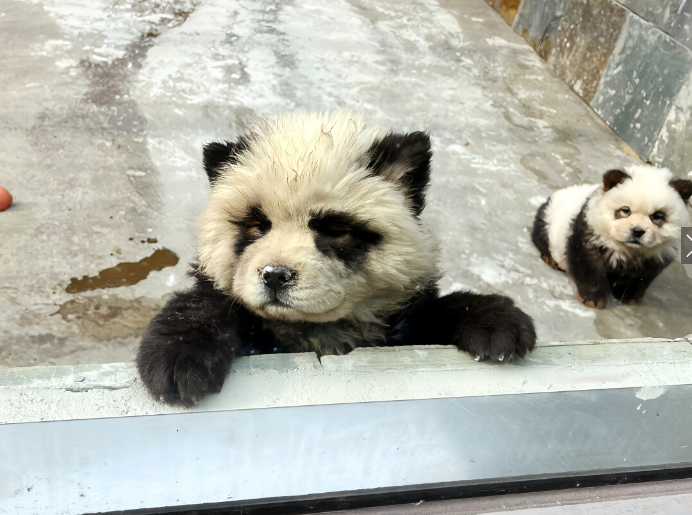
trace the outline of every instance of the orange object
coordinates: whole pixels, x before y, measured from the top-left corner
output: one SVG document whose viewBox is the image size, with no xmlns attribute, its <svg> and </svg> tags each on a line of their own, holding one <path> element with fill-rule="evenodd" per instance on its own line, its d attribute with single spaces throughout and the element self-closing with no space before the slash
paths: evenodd
<svg viewBox="0 0 692 515">
<path fill-rule="evenodd" d="M 13 201 L 13 198 L 9 191 L 4 188 L 0 186 L 0 211 L 3 211 L 10 207 Z"/>
</svg>

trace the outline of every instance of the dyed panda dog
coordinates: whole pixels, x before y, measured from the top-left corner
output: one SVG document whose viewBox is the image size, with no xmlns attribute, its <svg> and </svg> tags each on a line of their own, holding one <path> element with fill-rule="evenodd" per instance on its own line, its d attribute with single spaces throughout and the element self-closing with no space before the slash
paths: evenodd
<svg viewBox="0 0 692 515">
<path fill-rule="evenodd" d="M 681 226 L 689 223 L 687 204 L 692 194 L 692 181 L 673 178 L 671 171 L 650 166 L 632 166 L 624 170 L 610 170 L 603 175 L 603 185 L 589 184 L 570 187 L 556 191 L 538 210 L 533 229 L 532 238 L 544 261 L 552 267 L 567 272 L 575 282 L 579 299 L 588 307 L 605 308 L 611 295 L 623 303 L 639 303 L 652 282 L 676 257 Z"/>
<path fill-rule="evenodd" d="M 536 337 L 532 320 L 505 296 L 459 292 L 439 298 L 436 283 L 438 278 L 436 242 L 419 222 L 430 177 L 431 145 L 426 133 L 399 134 L 364 125 L 362 118 L 341 112 L 329 114 L 289 114 L 257 125 L 235 142 L 211 143 L 204 148 L 204 163 L 211 185 L 211 197 L 198 225 L 199 264 L 190 271 L 196 284 L 189 290 L 177 293 L 151 322 L 138 352 L 137 365 L 145 385 L 156 398 L 166 402 L 195 403 L 209 392 L 219 392 L 235 356 L 266 353 L 316 351 L 319 355 L 344 353 L 361 346 L 428 344 L 452 344 L 479 360 L 508 361 L 533 349 Z"/>
</svg>

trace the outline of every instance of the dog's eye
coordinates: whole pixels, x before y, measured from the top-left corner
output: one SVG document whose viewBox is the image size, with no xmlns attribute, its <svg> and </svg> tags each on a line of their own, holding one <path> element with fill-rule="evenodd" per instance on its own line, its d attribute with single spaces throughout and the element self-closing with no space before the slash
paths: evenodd
<svg viewBox="0 0 692 515">
<path fill-rule="evenodd" d="M 629 208 L 627 207 L 623 207 L 617 211 L 616 214 L 616 218 L 625 218 L 630 216 L 631 212 Z"/>
<path fill-rule="evenodd" d="M 249 232 L 262 234 L 267 232 L 271 229 L 272 225 L 268 218 L 260 208 L 256 206 L 253 206 L 243 219 L 234 219 L 228 220 L 233 224 Z"/>
<path fill-rule="evenodd" d="M 257 228 L 261 229 L 263 225 L 264 225 L 262 221 L 254 219 L 244 219 L 242 220 L 231 220 L 231 223 L 240 227 L 250 229 Z"/>
<path fill-rule="evenodd" d="M 231 220 L 231 223 L 241 228 L 246 235 L 258 237 L 261 236 L 269 231 L 272 225 L 267 221 L 250 218 L 249 219 L 237 220 Z"/>
<path fill-rule="evenodd" d="M 665 213 L 661 212 L 656 212 L 650 216 L 651 221 L 655 223 L 662 223 L 666 221 Z"/>
<path fill-rule="evenodd" d="M 349 233 L 351 230 L 349 226 L 341 224 L 329 224 L 319 228 L 319 232 L 320 232 L 326 236 L 335 238 L 343 236 Z"/>
</svg>

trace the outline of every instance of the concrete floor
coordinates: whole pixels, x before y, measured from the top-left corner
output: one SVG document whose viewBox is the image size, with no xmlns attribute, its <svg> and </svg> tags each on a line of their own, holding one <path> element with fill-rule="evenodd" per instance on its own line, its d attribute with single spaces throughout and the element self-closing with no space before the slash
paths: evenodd
<svg viewBox="0 0 692 515">
<path fill-rule="evenodd" d="M 552 189 L 584 181 L 596 181 L 607 168 L 634 161 L 625 145 L 558 79 L 550 75 L 542 59 L 482 0 L 380 0 L 196 1 L 48 0 L 26 1 L 0 0 L 0 184 L 11 191 L 17 203 L 0 217 L 0 366 L 130 361 L 146 323 L 175 288 L 184 286 L 186 265 L 194 256 L 194 220 L 203 208 L 208 191 L 200 160 L 202 142 L 233 136 L 258 115 L 269 115 L 299 106 L 318 108 L 349 107 L 364 111 L 371 121 L 404 130 L 429 129 L 435 145 L 434 179 L 425 217 L 442 240 L 445 290 L 464 287 L 509 293 L 536 319 L 542 341 L 649 336 L 679 337 L 692 332 L 692 281 L 681 265 L 674 264 L 656 282 L 642 306 L 593 311 L 576 302 L 568 278 L 544 266 L 530 242 L 529 231 L 535 209 Z"/>
</svg>

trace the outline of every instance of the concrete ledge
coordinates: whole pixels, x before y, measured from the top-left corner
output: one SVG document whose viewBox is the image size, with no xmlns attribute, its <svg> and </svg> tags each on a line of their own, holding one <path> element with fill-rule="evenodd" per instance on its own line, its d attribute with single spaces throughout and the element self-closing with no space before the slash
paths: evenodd
<svg viewBox="0 0 692 515">
<path fill-rule="evenodd" d="M 614 340 L 543 343 L 526 359 L 503 365 L 480 363 L 451 347 L 431 346 L 389 348 L 362 348 L 343 356 L 325 356 L 320 359 L 313 353 L 252 356 L 237 359 L 221 393 L 209 396 L 190 411 L 206 411 L 382 401 L 639 387 L 643 401 L 661 394 L 666 386 L 692 384 L 692 335 L 674 340 L 662 339 Z M 94 365 L 18 368 L 0 370 L 0 424 L 10 423 L 161 414 L 189 411 L 184 408 L 162 405 L 148 396 L 138 377 L 133 363 Z"/>
</svg>

